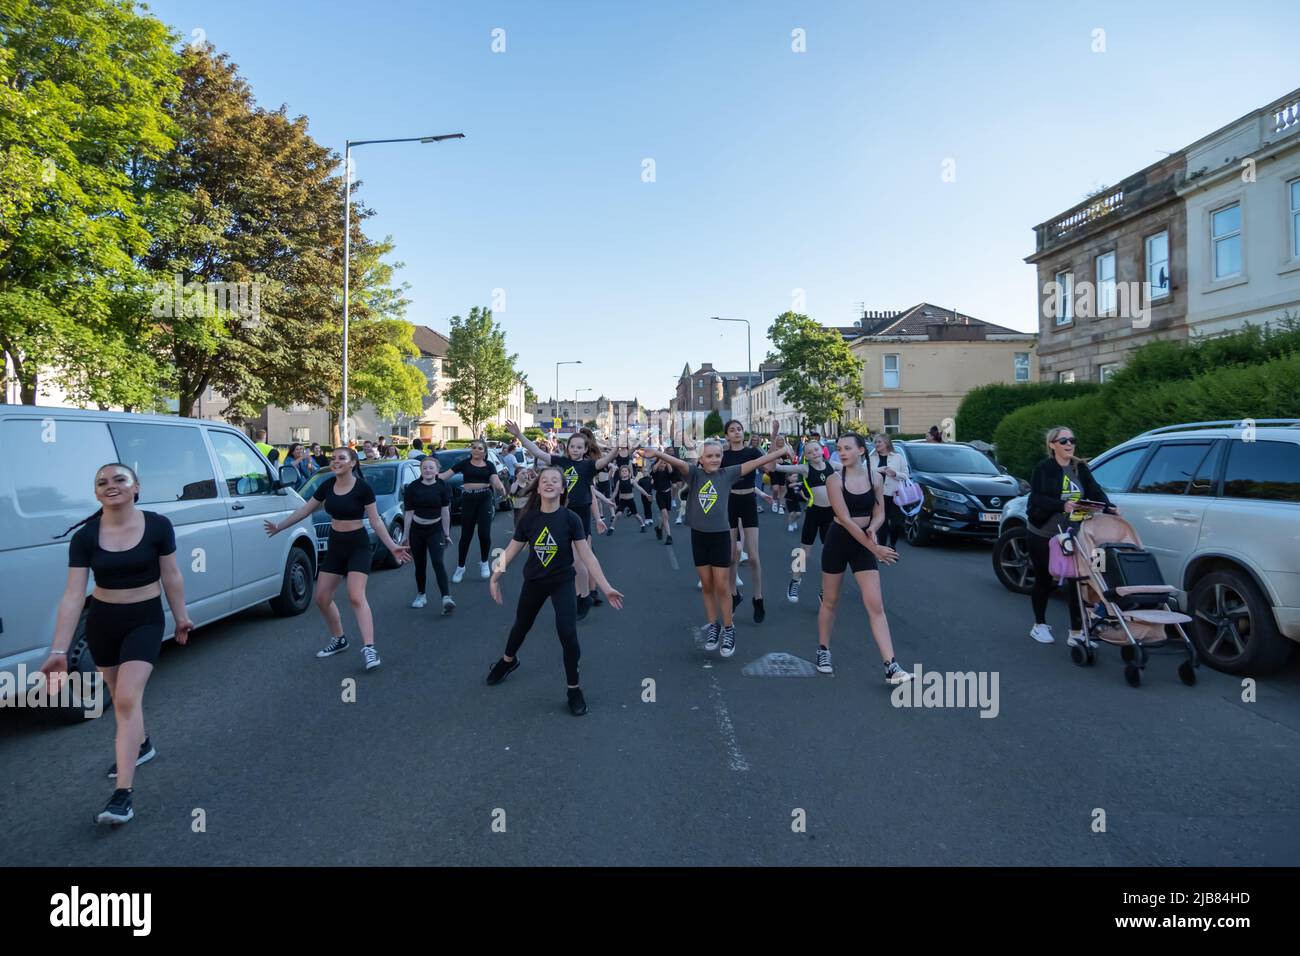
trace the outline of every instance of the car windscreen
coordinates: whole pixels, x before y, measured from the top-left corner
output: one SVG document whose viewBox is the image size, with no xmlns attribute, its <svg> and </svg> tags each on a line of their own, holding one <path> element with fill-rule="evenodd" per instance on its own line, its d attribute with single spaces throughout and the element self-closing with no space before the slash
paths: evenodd
<svg viewBox="0 0 1300 956">
<path fill-rule="evenodd" d="M 362 466 L 362 476 L 371 487 L 375 495 L 390 495 L 395 492 L 398 472 L 398 466 L 384 464 L 386 465 Z"/>
<path fill-rule="evenodd" d="M 470 455 L 469 449 L 461 449 L 459 450 L 446 450 L 437 452 L 436 456 L 441 467 L 444 471 L 448 469 L 458 461 L 468 458 Z"/>
<path fill-rule="evenodd" d="M 310 499 L 323 482 L 329 479 L 333 474 L 330 469 L 326 468 L 320 470 L 309 479 L 298 490 L 299 495 L 305 500 Z"/>
<path fill-rule="evenodd" d="M 966 445 L 932 443 L 905 446 L 912 471 L 946 474 L 1000 475 L 999 471 L 985 455 Z"/>
</svg>

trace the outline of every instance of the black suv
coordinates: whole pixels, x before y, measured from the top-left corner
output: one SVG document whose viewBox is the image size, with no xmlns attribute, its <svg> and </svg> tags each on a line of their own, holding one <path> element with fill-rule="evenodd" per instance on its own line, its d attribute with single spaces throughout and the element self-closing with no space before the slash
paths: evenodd
<svg viewBox="0 0 1300 956">
<path fill-rule="evenodd" d="M 1021 484 L 973 446 L 962 443 L 932 443 L 916 441 L 896 443 L 896 447 L 905 457 L 912 480 L 923 488 L 924 496 L 919 513 L 906 522 L 906 537 L 910 545 L 923 546 L 931 543 L 936 534 L 992 540 L 997 538 L 1003 505 L 1022 493 Z"/>
</svg>

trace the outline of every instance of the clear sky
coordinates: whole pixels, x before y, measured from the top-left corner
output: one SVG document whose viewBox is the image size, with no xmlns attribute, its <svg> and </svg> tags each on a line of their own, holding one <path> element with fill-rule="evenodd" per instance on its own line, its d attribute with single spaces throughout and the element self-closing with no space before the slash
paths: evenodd
<svg viewBox="0 0 1300 956">
<path fill-rule="evenodd" d="M 552 395 L 556 360 L 583 360 L 560 371 L 562 397 L 580 388 L 663 407 L 684 364 L 745 369 L 745 326 L 707 322 L 713 314 L 751 320 L 755 368 L 767 350 L 766 327 L 803 290 L 807 313 L 824 324 L 847 325 L 866 309 L 902 309 L 923 300 L 1021 330 L 1037 328 L 1032 225 L 1300 85 L 1294 42 L 1295 5 L 1281 0 L 1142 2 L 767 2 L 728 0 L 452 2 L 445 0 L 155 0 L 150 9 L 188 39 L 196 29 L 237 63 L 262 105 L 308 116 L 314 138 L 341 151 L 345 140 L 465 132 L 461 142 L 365 146 L 354 153 L 361 198 L 377 212 L 367 232 L 393 236 L 413 303 L 407 318 L 446 333 L 450 316 L 505 296 L 496 314 L 538 395 Z M 806 52 L 793 52 L 795 29 L 804 31 Z M 496 29 L 504 30 L 505 52 L 492 52 Z M 646 159 L 654 162 L 654 182 L 643 182 Z"/>
</svg>

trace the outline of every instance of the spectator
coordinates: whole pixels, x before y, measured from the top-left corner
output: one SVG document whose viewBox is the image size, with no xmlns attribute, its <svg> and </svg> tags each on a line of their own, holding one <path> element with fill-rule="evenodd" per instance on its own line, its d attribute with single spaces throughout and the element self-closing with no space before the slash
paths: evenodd
<svg viewBox="0 0 1300 956">
<path fill-rule="evenodd" d="M 275 450 L 274 447 L 267 442 L 268 434 L 266 428 L 259 428 L 255 431 L 256 447 L 271 461 L 271 452 Z"/>
<path fill-rule="evenodd" d="M 428 456 L 424 453 L 423 446 L 423 440 L 418 437 L 413 440 L 410 451 L 408 454 L 408 460 L 421 461 Z"/>
<path fill-rule="evenodd" d="M 329 456 L 323 453 L 322 446 L 318 443 L 311 444 L 311 456 L 317 468 L 329 467 Z"/>
<path fill-rule="evenodd" d="M 928 443 L 942 443 L 943 441 L 942 434 L 938 426 L 935 425 L 930 428 L 925 441 Z"/>
<path fill-rule="evenodd" d="M 295 442 L 290 444 L 286 456 L 285 464 L 294 468 L 301 477 L 302 481 L 309 479 L 318 469 L 316 463 L 307 453 L 305 446 L 300 443 Z"/>
</svg>

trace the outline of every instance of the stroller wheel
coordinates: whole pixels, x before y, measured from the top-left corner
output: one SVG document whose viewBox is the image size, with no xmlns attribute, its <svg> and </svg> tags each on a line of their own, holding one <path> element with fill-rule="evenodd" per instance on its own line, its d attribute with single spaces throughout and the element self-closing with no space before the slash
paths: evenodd
<svg viewBox="0 0 1300 956">
<path fill-rule="evenodd" d="M 1196 682 L 1196 671 L 1192 661 L 1189 659 L 1183 661 L 1178 668 L 1178 676 L 1186 686 L 1193 686 Z"/>
<path fill-rule="evenodd" d="M 1147 649 L 1140 644 L 1136 650 L 1137 656 L 1138 666 L 1143 668 L 1147 665 L 1149 657 Z"/>
<path fill-rule="evenodd" d="M 1092 646 L 1088 646 L 1085 650 L 1086 658 L 1086 663 L 1090 665 L 1095 663 L 1097 655 L 1095 650 Z"/>
<path fill-rule="evenodd" d="M 1125 644 L 1127 645 L 1122 646 L 1120 652 L 1122 660 L 1126 663 L 1131 663 L 1134 659 L 1135 653 L 1134 646 Z"/>
<path fill-rule="evenodd" d="M 1070 656 L 1073 663 L 1080 667 L 1085 666 L 1087 660 L 1084 649 L 1078 646 L 1070 646 Z"/>
<path fill-rule="evenodd" d="M 1125 666 L 1124 674 L 1126 682 L 1132 687 L 1136 687 L 1140 686 L 1141 680 L 1141 672 L 1137 666 L 1132 663 L 1130 663 Z"/>
</svg>

